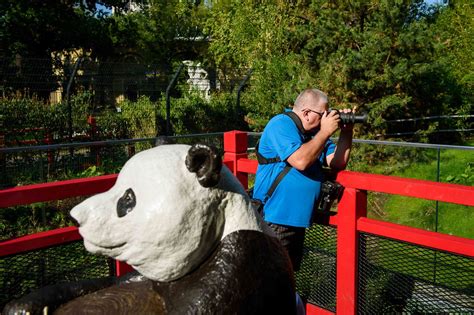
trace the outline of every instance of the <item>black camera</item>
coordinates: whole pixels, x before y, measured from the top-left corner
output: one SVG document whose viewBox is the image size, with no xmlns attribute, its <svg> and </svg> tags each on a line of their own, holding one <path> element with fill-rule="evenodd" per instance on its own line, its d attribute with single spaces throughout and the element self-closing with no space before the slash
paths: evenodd
<svg viewBox="0 0 474 315">
<path fill-rule="evenodd" d="M 321 185 L 321 189 L 319 198 L 317 204 L 317 211 L 325 212 L 329 212 L 332 205 L 335 200 L 340 198 L 344 188 L 342 185 L 334 181 L 326 180 Z"/>
<path fill-rule="evenodd" d="M 343 125 L 348 124 L 361 123 L 365 123 L 367 120 L 367 114 L 365 113 L 361 115 L 357 115 L 351 112 L 352 113 L 343 113 L 336 109 L 329 109 L 329 112 L 334 111 L 338 113 L 341 120 L 341 124 Z"/>
</svg>

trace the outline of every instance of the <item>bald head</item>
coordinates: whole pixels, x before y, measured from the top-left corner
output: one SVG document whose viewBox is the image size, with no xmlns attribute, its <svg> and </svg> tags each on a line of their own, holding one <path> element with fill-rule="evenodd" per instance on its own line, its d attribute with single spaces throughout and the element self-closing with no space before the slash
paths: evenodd
<svg viewBox="0 0 474 315">
<path fill-rule="evenodd" d="M 317 89 L 306 89 L 300 93 L 296 99 L 294 106 L 294 110 L 302 110 L 306 108 L 310 109 L 314 109 L 318 110 L 317 106 L 318 107 L 325 107 L 328 102 L 327 95 L 321 91 Z"/>
</svg>

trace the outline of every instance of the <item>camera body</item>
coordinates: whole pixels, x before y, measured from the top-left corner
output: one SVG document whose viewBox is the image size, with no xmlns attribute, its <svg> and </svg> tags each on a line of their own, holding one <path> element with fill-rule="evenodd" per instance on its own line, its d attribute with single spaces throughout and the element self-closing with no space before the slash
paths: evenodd
<svg viewBox="0 0 474 315">
<path fill-rule="evenodd" d="M 322 212 L 329 212 L 332 205 L 335 200 L 340 198 L 344 188 L 343 186 L 335 181 L 327 180 L 323 182 L 322 181 L 320 195 L 318 200 L 316 210 Z"/>
<path fill-rule="evenodd" d="M 365 113 L 361 115 L 357 115 L 354 113 L 343 113 L 336 109 L 329 109 L 329 112 L 334 111 L 335 111 L 339 114 L 341 121 L 341 125 L 351 124 L 358 123 L 365 123 L 367 120 L 367 114 Z"/>
</svg>

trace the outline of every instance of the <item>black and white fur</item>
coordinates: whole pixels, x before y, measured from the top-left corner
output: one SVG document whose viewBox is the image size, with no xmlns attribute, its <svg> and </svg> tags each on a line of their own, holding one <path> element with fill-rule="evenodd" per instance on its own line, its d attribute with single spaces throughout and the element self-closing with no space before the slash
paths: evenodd
<svg viewBox="0 0 474 315">
<path fill-rule="evenodd" d="M 102 290 L 82 288 L 65 295 L 63 301 L 55 301 L 52 297 L 40 297 L 34 293 L 29 297 L 38 305 L 37 300 L 43 298 L 50 310 L 57 308 L 57 313 L 123 313 L 138 312 L 152 314 L 214 314 L 218 313 L 259 314 L 268 312 L 290 314 L 295 313 L 295 299 L 294 282 L 288 256 L 254 209 L 242 186 L 227 168 L 223 167 L 219 156 L 214 149 L 203 145 L 163 145 L 137 154 L 125 164 L 114 186 L 107 192 L 91 197 L 74 208 L 70 213 L 79 223 L 85 246 L 92 253 L 103 254 L 128 263 L 138 272 L 140 276 L 104 281 Z M 27 309 L 28 297 L 7 305 L 5 314 L 15 314 L 15 306 L 22 305 Z M 69 298 L 74 298 L 90 292 L 65 304 Z M 53 285 L 52 292 L 58 288 Z"/>
</svg>

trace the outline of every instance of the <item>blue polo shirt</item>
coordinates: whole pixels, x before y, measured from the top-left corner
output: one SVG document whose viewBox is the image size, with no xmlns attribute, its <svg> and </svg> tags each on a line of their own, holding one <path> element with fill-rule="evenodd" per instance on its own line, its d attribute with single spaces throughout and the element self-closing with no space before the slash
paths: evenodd
<svg viewBox="0 0 474 315">
<path fill-rule="evenodd" d="M 264 217 L 265 221 L 277 224 L 299 227 L 309 227 L 314 206 L 319 196 L 323 174 L 321 169 L 324 158 L 334 152 L 336 146 L 332 141 L 328 140 L 322 153 L 318 160 L 306 170 L 302 171 L 292 168 L 278 185 L 273 194 L 266 202 L 264 208 Z M 303 135 L 289 116 L 281 114 L 271 119 L 264 130 L 259 143 L 259 153 L 266 158 L 274 158 L 278 156 L 282 162 L 258 165 L 255 181 L 254 192 L 254 198 L 264 200 L 269 189 L 276 178 L 285 167 L 287 158 L 293 154 L 304 142 Z"/>
</svg>

